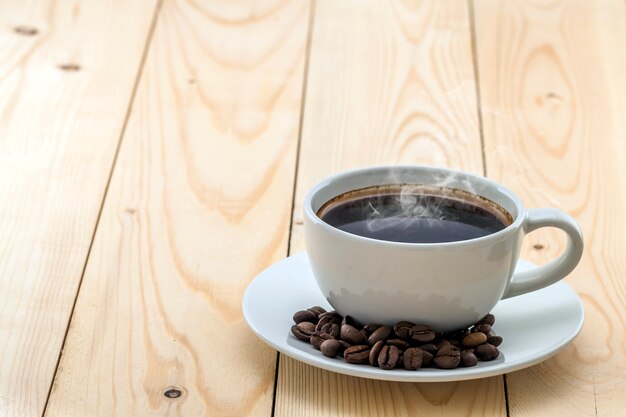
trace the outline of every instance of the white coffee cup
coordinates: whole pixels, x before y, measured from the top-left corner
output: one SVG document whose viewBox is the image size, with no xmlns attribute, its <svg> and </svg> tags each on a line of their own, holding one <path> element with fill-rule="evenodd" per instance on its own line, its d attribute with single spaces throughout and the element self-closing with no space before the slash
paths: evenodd
<svg viewBox="0 0 626 417">
<path fill-rule="evenodd" d="M 583 249 L 582 231 L 572 217 L 557 209 L 545 208 L 526 210 L 517 196 L 503 186 L 483 177 L 463 172 L 425 166 L 383 166 L 356 170 L 335 175 L 320 182 L 309 191 L 304 204 L 304 224 L 306 248 L 317 284 L 328 301 L 340 314 L 354 316 L 358 321 L 392 324 L 402 319 L 430 325 L 438 331 L 450 331 L 468 326 L 488 314 L 500 300 L 543 288 L 560 280 L 572 271 L 580 260 Z M 430 186 L 439 186 L 474 193 L 495 203 L 508 212 L 512 218 L 511 224 L 499 231 L 482 237 L 455 242 L 435 243 L 407 243 L 374 239 L 346 232 L 323 221 L 316 213 L 328 201 L 349 191 L 385 184 L 416 184 Z M 522 241 L 526 234 L 541 227 L 556 227 L 566 232 L 568 243 L 564 254 L 547 264 L 527 271 L 515 273 Z"/>
</svg>

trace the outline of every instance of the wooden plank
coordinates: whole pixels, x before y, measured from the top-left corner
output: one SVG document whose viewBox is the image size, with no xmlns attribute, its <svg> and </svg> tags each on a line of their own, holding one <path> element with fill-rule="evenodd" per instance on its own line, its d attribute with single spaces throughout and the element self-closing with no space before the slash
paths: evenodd
<svg viewBox="0 0 626 417">
<path fill-rule="evenodd" d="M 248 282 L 261 270 L 286 254 L 293 186 L 309 12 L 309 2 L 275 2 L 235 3 L 215 0 L 206 2 L 165 1 L 163 6 L 107 198 L 46 416 L 268 416 L 271 412 L 276 353 L 251 333 L 242 318 L 241 299 Z"/>
<path fill-rule="evenodd" d="M 53 377 L 109 176 L 156 6 L 156 0 L 108 1 L 96 0 L 82 3 L 45 1 L 31 2 L 0 1 L 0 398 L 0 416 L 41 416 Z"/>
<path fill-rule="evenodd" d="M 442 415 L 456 416 L 461 415 L 506 415 L 506 408 L 502 377 L 487 378 L 470 382 L 442 383 L 407 383 L 385 382 L 353 377 L 321 370 L 281 355 L 280 359 L 276 411 L 276 416 L 379 416 L 402 417 Z"/>
<path fill-rule="evenodd" d="M 626 145 L 624 141 L 626 98 L 626 6 L 622 0 L 608 0 L 599 2 L 569 1 L 542 3 L 527 1 L 500 2 L 495 0 L 478 0 L 476 6 L 477 46 L 483 110 L 488 174 L 518 192 L 528 207 L 555 206 L 570 212 L 581 223 L 586 239 L 586 248 L 581 265 L 566 279 L 582 298 L 586 314 L 586 322 L 580 335 L 564 352 L 542 364 L 508 376 L 510 415 L 539 416 L 622 416 L 626 407 L 626 353 L 624 349 L 624 335 L 626 311 L 626 260 L 623 249 L 626 244 L 623 215 L 626 211 Z M 563 239 L 556 232 L 543 230 L 529 236 L 523 257 L 543 263 L 564 249 Z"/>
<path fill-rule="evenodd" d="M 320 0 L 316 4 L 300 157 L 291 252 L 302 250 L 301 209 L 304 196 L 309 187 L 326 176 L 339 171 L 362 166 L 391 163 L 418 163 L 454 167 L 482 174 L 482 163 L 467 5 L 464 1 L 426 1 L 414 4 L 396 2 Z M 350 377 L 320 370 L 281 355 L 275 410 L 277 416 L 367 416 L 464 415 L 471 414 L 506 415 L 503 379 L 498 377 L 466 382 L 427 384 L 392 383 Z"/>
</svg>

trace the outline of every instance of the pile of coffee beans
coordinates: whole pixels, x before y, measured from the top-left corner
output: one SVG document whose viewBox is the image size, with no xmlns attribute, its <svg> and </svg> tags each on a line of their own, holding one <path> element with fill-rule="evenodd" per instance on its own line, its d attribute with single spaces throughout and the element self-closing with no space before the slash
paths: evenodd
<svg viewBox="0 0 626 417">
<path fill-rule="evenodd" d="M 296 338 L 309 343 L 325 355 L 332 358 L 342 356 L 346 362 L 354 364 L 366 364 L 386 370 L 401 368 L 412 370 L 428 367 L 450 369 L 475 366 L 480 361 L 491 361 L 499 356 L 498 346 L 502 343 L 502 337 L 495 335 L 491 330 L 496 318 L 489 314 L 469 328 L 446 334 L 435 331 L 430 326 L 401 321 L 392 326 L 371 323 L 363 325 L 359 323 L 350 316 L 342 316 L 334 311 L 326 311 L 323 307 L 315 306 L 308 309 L 296 312 L 293 317 L 294 323 L 290 331 Z"/>
</svg>

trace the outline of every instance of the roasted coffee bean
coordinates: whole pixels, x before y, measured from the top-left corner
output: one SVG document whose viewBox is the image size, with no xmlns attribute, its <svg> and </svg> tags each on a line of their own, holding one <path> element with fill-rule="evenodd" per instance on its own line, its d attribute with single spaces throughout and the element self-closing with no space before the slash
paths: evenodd
<svg viewBox="0 0 626 417">
<path fill-rule="evenodd" d="M 487 335 L 491 331 L 491 327 L 490 325 L 485 323 L 482 323 L 475 326 L 476 331 L 481 332 Z"/>
<path fill-rule="evenodd" d="M 429 367 L 430 367 L 434 358 L 434 355 L 427 351 L 423 351 L 422 364 L 422 368 Z"/>
<path fill-rule="evenodd" d="M 330 333 L 329 329 L 330 331 L 331 325 L 334 323 L 324 323 L 324 324 L 320 326 L 316 326 L 316 328 L 319 327 L 318 331 L 323 332 Z"/>
<path fill-rule="evenodd" d="M 410 337 L 410 331 L 413 326 L 415 326 L 415 324 L 407 321 L 401 321 L 397 323 L 396 323 L 394 327 L 394 332 L 399 338 L 404 339 L 409 339 Z"/>
<path fill-rule="evenodd" d="M 341 322 L 342 326 L 347 324 L 357 329 L 357 330 L 361 330 L 362 329 L 362 325 L 351 316 L 347 315 L 346 315 Z"/>
<path fill-rule="evenodd" d="M 476 365 L 478 361 L 473 349 L 468 349 L 470 350 L 465 350 L 461 352 L 461 362 L 462 366 L 467 367 L 471 367 Z"/>
<path fill-rule="evenodd" d="M 420 368 L 422 364 L 423 356 L 425 352 L 419 348 L 414 347 L 408 349 L 404 352 L 403 363 L 405 369 L 410 370 L 416 370 Z"/>
<path fill-rule="evenodd" d="M 493 345 L 486 343 L 476 347 L 475 352 L 474 352 L 478 359 L 482 361 L 490 361 L 495 359 L 499 356 L 499 352 L 497 348 Z"/>
<path fill-rule="evenodd" d="M 298 325 L 294 325 L 291 327 L 291 331 L 294 336 L 300 340 L 307 342 L 310 342 L 310 337 L 313 333 L 313 332 L 301 327 Z"/>
<path fill-rule="evenodd" d="M 460 341 L 452 339 L 442 339 L 444 340 L 440 340 L 437 346 L 440 348 L 446 345 L 460 346 L 462 344 Z"/>
<path fill-rule="evenodd" d="M 404 340 L 400 339 L 390 339 L 386 341 L 386 344 L 395 346 L 402 350 L 409 348 L 409 343 Z"/>
<path fill-rule="evenodd" d="M 458 348 L 452 345 L 446 345 L 441 348 L 437 353 L 434 359 L 435 364 L 438 368 L 445 369 L 453 369 L 459 366 L 460 360 L 460 352 Z"/>
<path fill-rule="evenodd" d="M 308 322 L 317 323 L 318 319 L 316 315 L 312 312 L 308 310 L 303 310 L 296 312 L 293 316 L 293 321 L 297 324 L 301 323 L 302 322 Z"/>
<path fill-rule="evenodd" d="M 323 308 L 319 306 L 314 306 L 307 309 L 307 310 L 312 312 L 318 317 L 322 314 L 326 312 L 327 311 Z"/>
<path fill-rule="evenodd" d="M 386 325 L 379 328 L 371 334 L 369 338 L 368 339 L 368 344 L 371 346 L 375 344 L 375 343 L 379 341 L 388 339 L 392 334 L 394 329 L 390 326 Z"/>
<path fill-rule="evenodd" d="M 372 366 L 377 366 L 377 362 L 378 356 L 380 352 L 385 345 L 385 342 L 381 340 L 382 341 L 379 341 L 373 345 L 370 351 L 369 358 L 369 364 Z"/>
<path fill-rule="evenodd" d="M 477 322 L 476 325 L 483 324 L 487 324 L 491 326 L 493 326 L 495 322 L 495 316 L 492 314 L 487 314 L 487 315 Z"/>
<path fill-rule="evenodd" d="M 469 329 L 462 329 L 455 332 L 449 333 L 442 336 L 444 339 L 452 341 L 452 340 L 461 341 L 465 335 L 469 333 Z"/>
<path fill-rule="evenodd" d="M 342 321 L 343 317 L 337 312 L 333 310 L 334 311 L 330 311 L 322 313 L 319 315 L 319 319 L 321 319 L 324 317 L 330 317 L 334 319 L 335 321 L 340 322 Z"/>
<path fill-rule="evenodd" d="M 352 346 L 346 342 L 342 340 L 339 340 L 339 341 L 341 344 L 342 348 L 340 352 L 340 354 L 343 354 L 343 350 L 344 351 L 348 348 Z"/>
<path fill-rule="evenodd" d="M 370 324 L 366 324 L 363 328 L 367 333 L 369 335 L 370 335 L 379 328 L 383 326 L 380 324 L 372 323 L 368 323 Z"/>
<path fill-rule="evenodd" d="M 348 324 L 341 325 L 340 333 L 341 339 L 345 341 L 351 345 L 362 345 L 366 344 L 367 340 L 365 336 L 358 330 L 354 327 Z"/>
<path fill-rule="evenodd" d="M 316 325 L 310 322 L 302 322 L 297 325 L 300 329 L 309 331 L 312 333 L 315 331 Z"/>
<path fill-rule="evenodd" d="M 451 345 L 450 341 L 445 339 L 438 341 L 437 347 L 438 349 L 442 348 L 442 347 L 447 345 Z"/>
<path fill-rule="evenodd" d="M 500 336 L 492 335 L 487 338 L 487 343 L 497 347 L 501 345 L 503 340 L 504 339 Z"/>
<path fill-rule="evenodd" d="M 343 356 L 344 351 L 348 348 L 352 346 L 347 343 L 347 342 L 337 339 L 336 339 L 338 343 L 339 341 L 338 355 Z M 327 339 L 330 340 L 334 340 L 332 339 Z"/>
<path fill-rule="evenodd" d="M 333 339 L 327 339 L 329 340 L 324 340 L 320 346 L 320 350 L 325 356 L 333 358 L 337 356 L 340 352 L 344 350 L 344 349 L 340 341 Z"/>
<path fill-rule="evenodd" d="M 463 345 L 467 347 L 475 347 L 484 343 L 487 341 L 487 337 L 484 333 L 480 332 L 476 332 L 466 335 L 463 339 Z"/>
<path fill-rule="evenodd" d="M 389 370 L 395 368 L 399 362 L 400 352 L 396 346 L 385 345 L 381 350 L 378 356 L 377 361 L 380 368 L 385 370 Z"/>
<path fill-rule="evenodd" d="M 357 364 L 367 363 L 369 359 L 370 347 L 366 345 L 355 345 L 357 346 L 352 346 L 344 351 L 344 358 L 348 363 Z"/>
<path fill-rule="evenodd" d="M 330 334 L 336 339 L 339 339 L 340 335 L 340 327 L 338 324 L 334 323 L 327 323 L 321 327 L 320 331 L 323 332 Z"/>
<path fill-rule="evenodd" d="M 467 367 L 476 366 L 478 361 L 488 361 L 497 358 L 500 353 L 497 347 L 504 341 L 492 331 L 492 327 L 495 322 L 495 316 L 488 314 L 471 327 L 443 334 L 426 325 L 415 324 L 407 321 L 400 321 L 393 326 L 370 323 L 363 326 L 352 317 L 348 315 L 344 317 L 335 311 L 327 311 L 318 305 L 294 313 L 293 320 L 297 324 L 291 327 L 291 332 L 296 338 L 310 343 L 327 357 L 343 356 L 346 362 L 355 364 L 366 363 L 386 369 L 402 367 L 410 371 L 435 365 L 443 369 L 452 369 L 460 366 Z"/>
<path fill-rule="evenodd" d="M 331 324 L 335 323 L 336 324 L 340 323 L 340 320 L 332 316 L 324 316 L 325 313 L 321 314 L 316 326 L 316 330 L 319 331 L 327 324 Z"/>
<path fill-rule="evenodd" d="M 411 328 L 409 333 L 412 340 L 414 340 L 419 343 L 427 343 L 433 341 L 435 338 L 435 333 L 429 326 L 423 325 L 416 325 Z"/>
<path fill-rule="evenodd" d="M 437 353 L 438 349 L 438 348 L 435 344 L 431 343 L 427 343 L 429 344 L 423 344 L 417 347 L 432 354 L 433 355 Z"/>
<path fill-rule="evenodd" d="M 334 339 L 330 334 L 316 331 L 312 334 L 310 338 L 310 342 L 312 346 L 319 350 L 321 346 L 321 345 L 325 340 Z"/>
</svg>

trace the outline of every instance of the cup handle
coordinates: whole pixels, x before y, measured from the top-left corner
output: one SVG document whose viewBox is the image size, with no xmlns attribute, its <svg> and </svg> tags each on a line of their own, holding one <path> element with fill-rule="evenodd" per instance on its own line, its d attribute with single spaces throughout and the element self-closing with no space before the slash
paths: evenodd
<svg viewBox="0 0 626 417">
<path fill-rule="evenodd" d="M 515 273 L 502 298 L 503 299 L 512 297 L 543 288 L 562 279 L 574 269 L 581 258 L 584 246 L 582 232 L 575 220 L 569 215 L 559 210 L 550 208 L 528 209 L 522 227 L 525 234 L 542 227 L 555 227 L 561 229 L 567 234 L 568 242 L 565 252 L 558 258 L 545 265 L 533 268 L 529 270 Z"/>
</svg>

